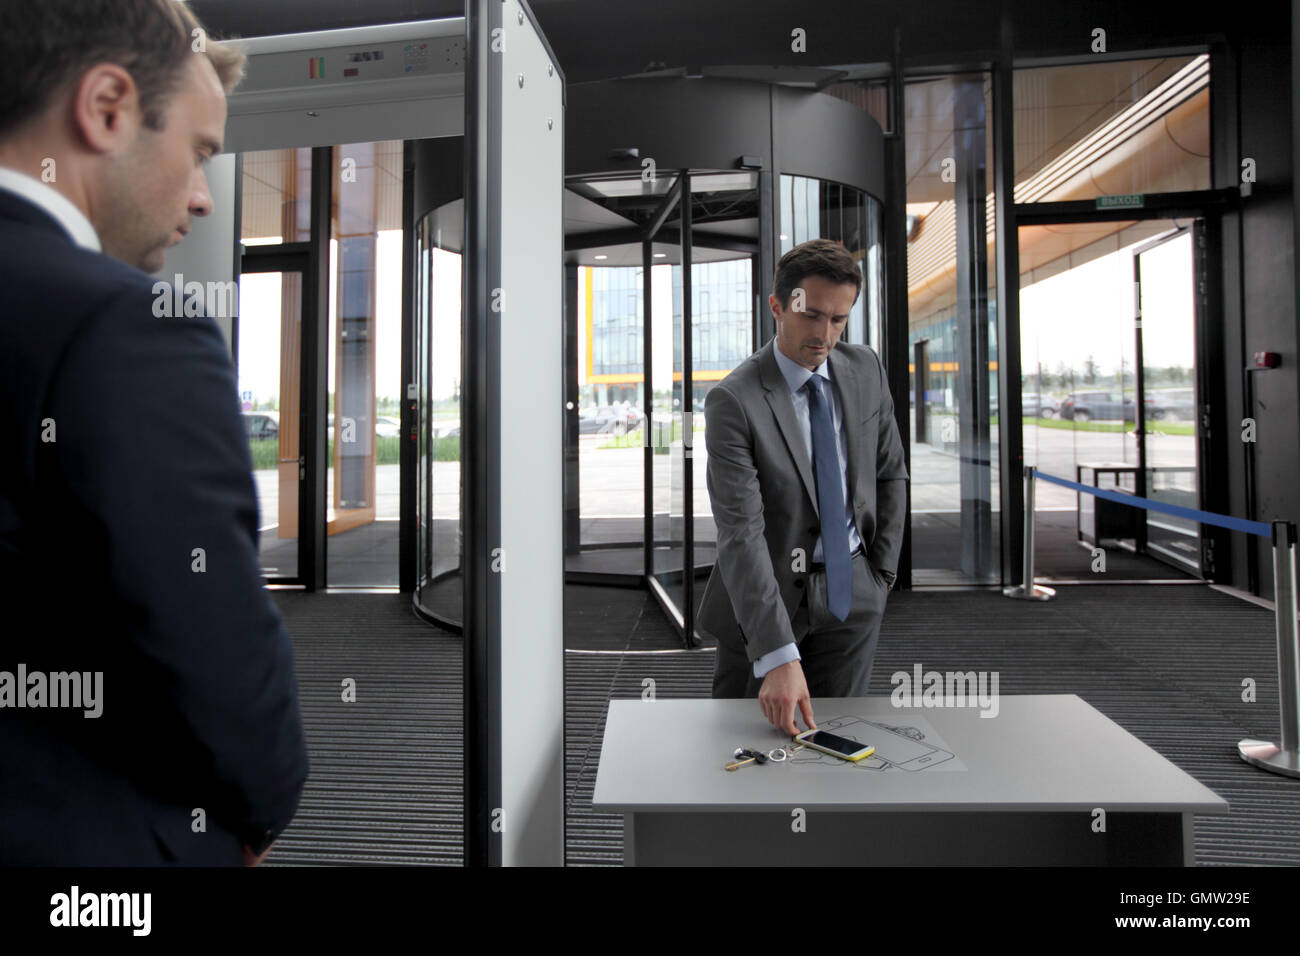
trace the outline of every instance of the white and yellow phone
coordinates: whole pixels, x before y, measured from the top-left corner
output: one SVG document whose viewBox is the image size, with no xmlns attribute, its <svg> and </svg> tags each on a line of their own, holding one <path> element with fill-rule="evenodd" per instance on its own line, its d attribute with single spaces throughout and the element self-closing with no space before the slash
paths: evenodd
<svg viewBox="0 0 1300 956">
<path fill-rule="evenodd" d="M 856 762 L 871 756 L 875 751 L 874 745 L 865 744 L 818 729 L 812 729 L 796 735 L 796 739 L 808 747 L 851 762 Z"/>
</svg>

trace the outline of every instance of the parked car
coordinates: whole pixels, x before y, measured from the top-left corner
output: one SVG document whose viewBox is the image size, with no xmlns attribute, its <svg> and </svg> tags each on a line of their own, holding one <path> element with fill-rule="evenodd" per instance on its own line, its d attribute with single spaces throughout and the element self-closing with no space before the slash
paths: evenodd
<svg viewBox="0 0 1300 956">
<path fill-rule="evenodd" d="M 243 418 L 247 439 L 252 441 L 278 438 L 278 411 L 243 411 Z"/>
<path fill-rule="evenodd" d="M 1059 403 L 1050 396 L 1038 393 L 1023 391 L 1021 398 L 1021 414 L 1023 418 L 1032 418 L 1036 417 L 1051 418 L 1059 413 Z M 990 414 L 996 416 L 999 412 L 999 402 L 997 394 L 990 394 Z"/>
<path fill-rule="evenodd" d="M 1193 388 L 1158 389 L 1149 393 L 1145 403 L 1146 415 L 1150 420 L 1185 421 L 1192 421 L 1195 417 L 1196 412 Z"/>
<path fill-rule="evenodd" d="M 1079 422 L 1098 420 L 1132 422 L 1136 421 L 1135 403 L 1132 398 L 1126 396 L 1121 400 L 1117 394 L 1109 391 L 1083 391 L 1071 393 L 1060 405 L 1059 414 L 1064 419 Z"/>
<path fill-rule="evenodd" d="M 624 435 L 629 429 L 628 415 L 624 409 L 612 406 L 588 406 L 579 410 L 579 434 L 610 433 Z"/>
<path fill-rule="evenodd" d="M 1031 417 L 1052 418 L 1060 413 L 1060 404 L 1050 396 L 1035 392 L 1022 392 L 1022 417 Z"/>
<path fill-rule="evenodd" d="M 616 407 L 621 411 L 626 421 L 628 431 L 633 431 L 640 427 L 645 418 L 644 413 L 639 409 L 625 402 Z"/>
</svg>

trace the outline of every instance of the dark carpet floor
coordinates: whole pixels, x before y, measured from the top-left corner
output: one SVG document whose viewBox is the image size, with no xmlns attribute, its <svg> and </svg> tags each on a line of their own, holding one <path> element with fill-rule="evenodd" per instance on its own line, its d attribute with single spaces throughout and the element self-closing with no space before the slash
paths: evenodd
<svg viewBox="0 0 1300 956">
<path fill-rule="evenodd" d="M 1196 820 L 1196 861 L 1203 865 L 1300 865 L 1300 783 L 1261 772 L 1240 761 L 1234 748 L 1239 737 L 1278 737 L 1277 668 L 1272 613 L 1201 585 L 1105 585 L 1059 588 L 1057 600 L 1046 604 L 1010 601 L 991 591 L 918 591 L 891 594 L 873 677 L 872 694 L 889 692 L 889 674 L 921 662 L 926 669 L 998 670 L 1003 694 L 1075 693 L 1228 801 L 1231 814 Z M 408 594 L 307 594 L 279 590 L 274 594 L 295 644 L 313 770 L 298 815 L 271 853 L 269 864 L 457 864 L 461 862 L 461 639 L 431 627 L 412 615 Z M 650 595 L 636 590 L 571 586 L 566 593 L 566 745 L 567 859 L 571 865 L 618 865 L 622 859 L 622 818 L 593 812 L 591 802 L 608 700 L 640 696 L 643 678 L 654 677 L 659 697 L 707 696 L 715 655 L 710 648 L 683 652 Z M 357 680 L 357 703 L 341 703 L 341 680 Z M 1257 682 L 1257 703 L 1242 701 L 1242 681 Z"/>
</svg>

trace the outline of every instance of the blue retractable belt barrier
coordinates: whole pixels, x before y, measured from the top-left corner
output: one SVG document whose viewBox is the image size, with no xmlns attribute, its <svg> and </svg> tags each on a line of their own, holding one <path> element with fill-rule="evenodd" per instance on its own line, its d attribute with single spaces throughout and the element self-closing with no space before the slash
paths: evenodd
<svg viewBox="0 0 1300 956">
<path fill-rule="evenodd" d="M 1225 516 L 1109 490 L 1086 485 L 1042 472 L 1036 469 L 1031 469 L 1036 478 L 1092 495 L 1135 507 L 1164 513 L 1206 524 L 1210 524 L 1267 538 L 1272 536 L 1272 527 L 1266 523 Z"/>
<path fill-rule="evenodd" d="M 1034 498 L 1035 478 L 1118 503 L 1272 539 L 1274 558 L 1274 606 L 1278 651 L 1279 692 L 1282 723 L 1280 743 L 1252 738 L 1238 741 L 1238 754 L 1244 761 L 1269 772 L 1300 780 L 1300 622 L 1298 618 L 1296 579 L 1296 529 L 1294 523 L 1279 521 L 1270 524 L 1230 517 L 1082 484 L 1026 466 L 1023 471 L 1025 484 L 1023 578 L 1022 585 L 1002 589 L 1005 596 L 1018 599 L 1044 601 L 1055 597 L 1055 590 L 1036 584 L 1034 572 Z"/>
</svg>

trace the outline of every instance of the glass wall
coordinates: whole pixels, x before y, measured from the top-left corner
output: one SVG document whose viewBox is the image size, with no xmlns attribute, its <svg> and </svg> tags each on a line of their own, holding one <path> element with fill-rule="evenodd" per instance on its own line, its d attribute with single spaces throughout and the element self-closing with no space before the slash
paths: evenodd
<svg viewBox="0 0 1300 956">
<path fill-rule="evenodd" d="M 780 255 L 797 245 L 814 238 L 828 238 L 840 242 L 853 256 L 863 275 L 864 282 L 858 298 L 853 305 L 843 337 L 846 342 L 869 345 L 879 352 L 881 345 L 881 325 L 884 313 L 882 207 L 880 202 L 862 191 L 826 180 L 784 174 L 780 176 L 779 243 Z"/>
<path fill-rule="evenodd" d="M 985 72 L 910 82 L 905 88 L 908 239 L 907 254 L 908 336 L 911 365 L 911 503 L 913 579 L 916 585 L 998 583 L 1001 577 L 999 440 L 996 327 L 997 301 L 992 145 L 993 139 L 990 79 Z"/>
<path fill-rule="evenodd" d="M 330 586 L 395 586 L 398 582 L 398 534 L 400 477 L 402 225 L 402 141 L 346 144 L 334 148 L 334 201 L 330 246 L 327 526 L 329 536 L 327 578 Z"/>
</svg>

